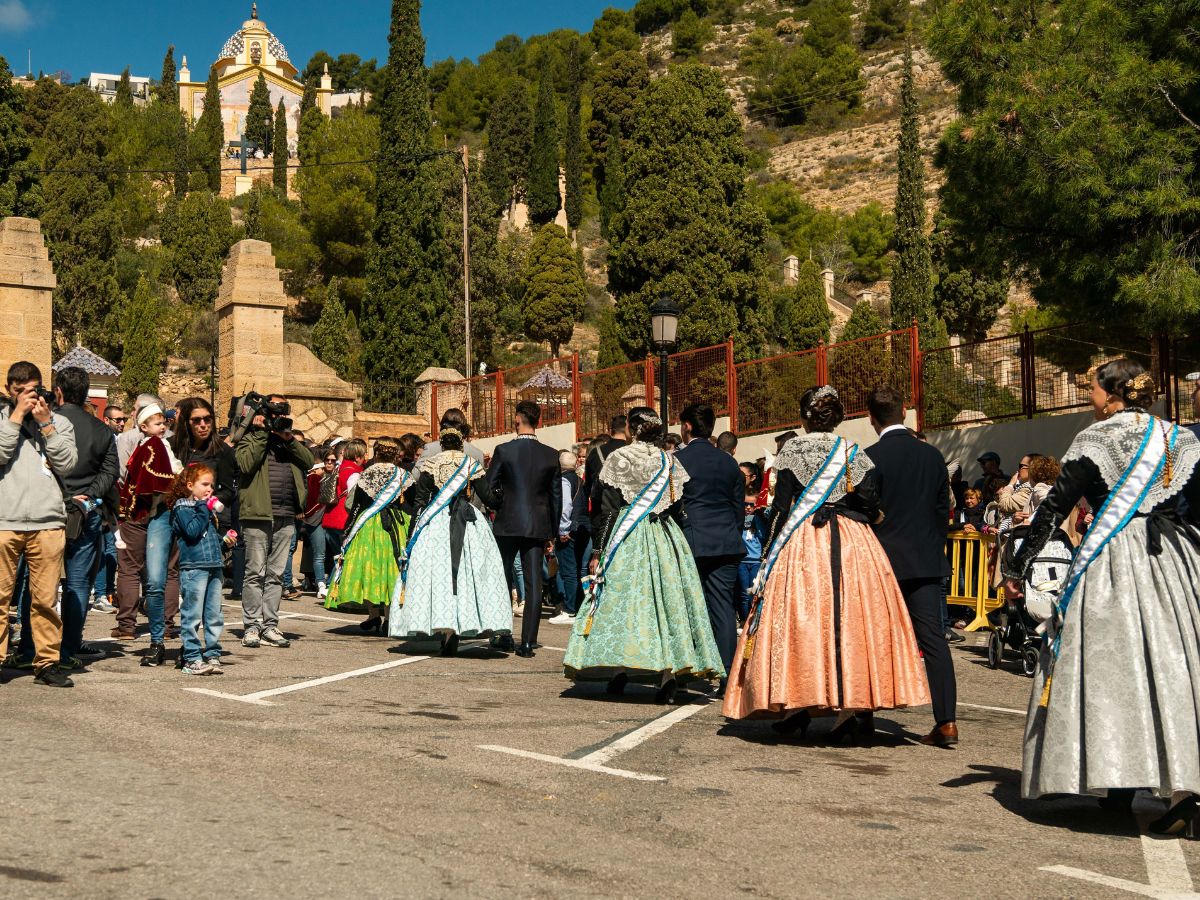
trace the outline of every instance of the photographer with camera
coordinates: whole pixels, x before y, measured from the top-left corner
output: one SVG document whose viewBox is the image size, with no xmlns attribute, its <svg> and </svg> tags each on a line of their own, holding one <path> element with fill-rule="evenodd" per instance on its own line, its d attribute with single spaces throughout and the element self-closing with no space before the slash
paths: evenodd
<svg viewBox="0 0 1200 900">
<path fill-rule="evenodd" d="M 250 393 L 240 403 L 240 412 L 231 426 L 231 435 L 236 438 L 234 454 L 240 472 L 239 485 L 240 523 L 246 546 L 246 569 L 242 595 L 244 631 L 242 641 L 244 647 L 259 647 L 261 642 L 277 648 L 291 645 L 278 629 L 278 612 L 282 595 L 282 577 L 306 491 L 306 476 L 314 461 L 312 453 L 293 436 L 289 405 L 282 396 Z"/>
<path fill-rule="evenodd" d="M 63 626 L 55 607 L 65 548 L 67 515 L 62 481 L 78 462 L 73 425 L 64 417 L 52 412 L 53 395 L 42 386 L 40 369 L 30 362 L 16 362 L 7 370 L 8 403 L 0 411 L 0 659 L 6 659 L 10 634 L 9 610 L 17 580 L 18 562 L 23 554 L 28 568 L 31 599 L 31 627 L 35 647 L 34 670 L 37 683 L 58 687 L 74 686 L 67 672 L 59 667 Z"/>
</svg>

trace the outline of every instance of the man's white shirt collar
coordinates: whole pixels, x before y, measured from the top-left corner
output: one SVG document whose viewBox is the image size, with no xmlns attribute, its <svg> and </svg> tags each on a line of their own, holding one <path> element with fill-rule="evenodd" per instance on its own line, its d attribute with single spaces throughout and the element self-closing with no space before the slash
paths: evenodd
<svg viewBox="0 0 1200 900">
<path fill-rule="evenodd" d="M 879 433 L 879 438 L 881 439 L 886 435 L 894 431 L 908 431 L 907 426 L 902 423 L 898 423 L 887 427 Z"/>
</svg>

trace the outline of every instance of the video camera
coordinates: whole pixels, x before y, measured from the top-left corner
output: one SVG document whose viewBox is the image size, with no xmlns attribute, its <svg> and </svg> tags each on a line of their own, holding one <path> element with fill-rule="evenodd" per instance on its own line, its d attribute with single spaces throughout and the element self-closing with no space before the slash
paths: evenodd
<svg viewBox="0 0 1200 900">
<path fill-rule="evenodd" d="M 237 442 L 251 426 L 255 417 L 262 416 L 264 429 L 273 432 L 287 432 L 293 428 L 293 420 L 289 417 L 290 405 L 285 401 L 271 402 L 268 397 L 256 392 L 250 392 L 241 398 L 235 398 L 231 406 L 230 438 L 233 443 Z"/>
</svg>

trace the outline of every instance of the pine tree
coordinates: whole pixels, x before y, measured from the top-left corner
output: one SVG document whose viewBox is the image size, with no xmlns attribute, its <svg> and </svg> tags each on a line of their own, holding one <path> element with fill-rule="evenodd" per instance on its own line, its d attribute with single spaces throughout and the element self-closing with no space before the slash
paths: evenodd
<svg viewBox="0 0 1200 900">
<path fill-rule="evenodd" d="M 264 76 L 260 73 L 252 90 L 245 122 L 245 137 L 252 144 L 263 150 L 264 154 L 269 154 L 273 127 L 273 109 L 271 103 L 269 89 Z"/>
<path fill-rule="evenodd" d="M 118 82 L 114 103 L 118 107 L 126 109 L 130 109 L 134 107 L 130 75 L 130 68 L 126 67 L 123 71 Z"/>
<path fill-rule="evenodd" d="M 561 346 L 569 341 L 573 333 L 575 322 L 583 315 L 586 298 L 586 288 L 570 242 L 564 230 L 553 222 L 542 226 L 535 235 L 526 263 L 527 288 L 524 300 L 526 334 L 535 341 L 550 343 L 551 357 L 557 357 Z"/>
<path fill-rule="evenodd" d="M 287 113 L 282 97 L 275 112 L 272 143 L 273 177 L 273 185 L 282 200 L 287 198 L 289 153 L 288 148 L 288 136 Z"/>
<path fill-rule="evenodd" d="M 26 104 L 25 92 L 13 84 L 7 61 L 0 55 L 0 216 L 35 216 L 39 215 L 41 196 L 36 165 L 30 158 L 33 146 L 23 120 Z"/>
<path fill-rule="evenodd" d="M 121 387 L 130 397 L 141 393 L 157 393 L 162 369 L 163 346 L 159 330 L 162 320 L 160 299 L 143 274 L 138 281 L 132 298 L 125 306 L 121 330 Z"/>
<path fill-rule="evenodd" d="M 410 383 L 426 367 L 445 365 L 451 358 L 448 318 L 451 304 L 446 285 L 444 231 L 440 226 L 441 204 L 439 165 L 431 157 L 431 114 L 418 0 L 392 0 L 389 57 L 376 102 L 380 125 L 380 153 L 377 167 L 374 241 L 368 265 L 367 286 L 359 319 L 366 373 L 373 381 Z"/>
<path fill-rule="evenodd" d="M 202 113 L 193 131 L 194 165 L 205 174 L 207 189 L 218 194 L 221 189 L 221 164 L 225 144 L 224 129 L 220 107 L 220 95 L 215 68 L 211 68 L 206 85 Z"/>
<path fill-rule="evenodd" d="M 607 152 L 605 158 L 603 182 L 599 193 L 600 217 L 600 228 L 602 236 L 608 240 L 610 235 L 613 217 L 623 210 L 625 202 L 625 185 L 624 162 L 619 124 L 614 122 L 607 143 Z"/>
<path fill-rule="evenodd" d="M 617 299 L 617 320 L 624 353 L 634 359 L 648 351 L 650 304 L 666 294 L 683 309 L 678 332 L 682 348 L 709 346 L 733 339 L 742 358 L 751 358 L 762 351 L 772 331 L 773 310 L 766 274 L 766 219 L 746 192 L 752 162 L 739 121 L 719 72 L 696 64 L 684 64 L 651 83 L 643 93 L 636 111 L 634 130 L 625 144 L 625 200 L 623 211 L 609 221 L 609 287 Z"/>
<path fill-rule="evenodd" d="M 549 66 L 543 66 L 534 116 L 532 140 L 526 190 L 530 221 L 534 227 L 539 227 L 554 220 L 560 208 L 559 167 L 559 146 L 555 98 L 552 71 Z"/>
<path fill-rule="evenodd" d="M 160 228 L 160 233 L 166 257 L 166 269 L 181 300 L 196 309 L 207 309 L 216 300 L 225 259 L 233 242 L 234 234 L 229 203 L 212 192 L 197 189 L 181 201 L 170 201 L 166 207 Z"/>
<path fill-rule="evenodd" d="M 493 202 L 492 206 L 496 215 L 505 214 L 514 201 L 524 198 L 527 172 L 532 136 L 532 115 L 529 104 L 528 84 L 523 78 L 512 78 L 505 84 L 490 111 L 487 126 L 487 145 L 483 168 L 483 175 Z"/>
<path fill-rule="evenodd" d="M 176 78 L 176 66 L 174 58 L 174 46 L 170 44 L 164 58 L 161 78 L 158 90 L 158 98 L 161 102 L 178 105 L 179 99 Z"/>
<path fill-rule="evenodd" d="M 926 215 L 923 160 L 920 147 L 919 118 L 914 86 L 911 43 L 905 48 L 901 89 L 901 121 L 898 157 L 898 179 L 895 208 L 895 227 L 894 242 L 897 254 L 891 289 L 891 316 L 893 329 L 909 328 L 915 318 L 922 328 L 929 329 L 934 318 L 931 250 L 925 229 Z"/>
<path fill-rule="evenodd" d="M 354 363 L 350 328 L 346 310 L 340 296 L 339 280 L 335 277 L 329 284 L 319 318 L 312 331 L 311 340 L 311 347 L 315 355 L 323 362 L 335 370 L 339 377 L 347 379 L 351 376 Z"/>
<path fill-rule="evenodd" d="M 174 116 L 176 120 L 174 140 L 175 166 L 174 180 L 174 193 L 177 198 L 183 198 L 188 192 L 190 175 L 189 156 L 189 135 L 186 119 L 181 111 L 175 109 Z"/>
<path fill-rule="evenodd" d="M 821 342 L 828 343 L 832 316 L 826 301 L 824 286 L 819 266 L 810 260 L 801 265 L 797 283 L 784 289 L 777 299 L 775 314 L 776 328 L 780 343 L 787 351 L 797 351 L 815 348 Z"/>
<path fill-rule="evenodd" d="M 680 59 L 698 56 L 708 41 L 712 39 L 713 31 L 712 26 L 700 18 L 693 9 L 688 8 L 675 24 L 672 30 L 672 56 Z"/>
<path fill-rule="evenodd" d="M 910 15 L 909 0 L 870 0 L 863 19 L 863 33 L 862 42 L 864 47 L 872 47 L 889 41 L 906 33 Z"/>
<path fill-rule="evenodd" d="M 565 164 L 565 208 L 569 229 L 573 232 L 578 229 L 583 217 L 583 192 L 582 187 L 583 165 L 583 140 L 581 120 L 581 112 L 583 72 L 583 61 L 578 41 L 573 41 L 568 52 L 568 88 L 564 160 Z"/>
</svg>

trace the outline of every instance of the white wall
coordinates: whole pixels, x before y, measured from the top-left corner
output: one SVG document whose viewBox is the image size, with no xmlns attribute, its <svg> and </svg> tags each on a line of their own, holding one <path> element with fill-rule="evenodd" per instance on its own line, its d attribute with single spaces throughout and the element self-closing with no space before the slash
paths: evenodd
<svg viewBox="0 0 1200 900">
<path fill-rule="evenodd" d="M 735 457 L 740 462 L 753 462 L 763 457 L 768 453 L 774 455 L 776 451 L 775 436 L 787 430 L 794 430 L 802 434 L 802 428 L 798 427 L 794 429 L 781 429 L 764 434 L 744 437 L 740 438 Z M 863 417 L 845 421 L 836 430 L 837 434 L 864 447 L 872 446 L 878 438 L 867 417 Z M 910 410 L 906 415 L 906 424 L 910 427 L 916 428 L 916 414 Z M 718 420 L 716 434 L 728 429 L 729 419 Z"/>
<path fill-rule="evenodd" d="M 538 429 L 537 436 L 540 441 L 558 450 L 569 449 L 575 442 L 575 424 L 572 422 Z M 516 436 L 512 433 L 479 439 L 471 438 L 470 443 L 479 448 L 486 455 L 491 455 L 497 445 L 510 441 Z"/>
<path fill-rule="evenodd" d="M 1035 452 L 1060 458 L 1078 433 L 1095 421 L 1093 413 L 1089 411 L 1050 416 L 928 432 L 928 441 L 940 450 L 948 461 L 956 459 L 963 464 L 965 478 L 972 482 L 982 473 L 977 459 L 984 452 L 991 450 L 999 454 L 1003 471 L 1011 475 L 1016 469 L 1022 456 L 1027 453 Z"/>
</svg>

